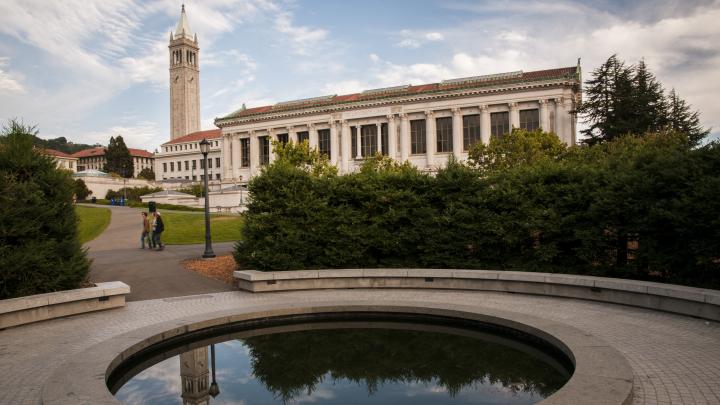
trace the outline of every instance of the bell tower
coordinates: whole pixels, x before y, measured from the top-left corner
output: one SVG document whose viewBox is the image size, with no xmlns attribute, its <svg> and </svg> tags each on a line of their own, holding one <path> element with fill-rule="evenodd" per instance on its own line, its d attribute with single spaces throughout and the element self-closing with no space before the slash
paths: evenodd
<svg viewBox="0 0 720 405">
<path fill-rule="evenodd" d="M 170 32 L 169 53 L 170 59 L 169 63 L 170 89 L 170 124 L 171 140 L 175 139 L 200 130 L 199 69 L 199 48 L 196 34 L 192 35 L 183 3 L 180 17 L 174 33 Z"/>
</svg>

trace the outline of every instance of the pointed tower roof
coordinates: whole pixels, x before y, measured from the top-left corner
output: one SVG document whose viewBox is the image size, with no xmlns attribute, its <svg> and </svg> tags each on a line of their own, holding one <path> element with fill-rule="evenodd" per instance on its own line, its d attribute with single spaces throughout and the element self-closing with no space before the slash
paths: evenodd
<svg viewBox="0 0 720 405">
<path fill-rule="evenodd" d="M 193 35 L 190 29 L 187 17 L 185 10 L 184 3 L 182 6 L 180 18 L 176 27 L 174 37 L 175 39 L 186 38 L 193 41 Z"/>
</svg>

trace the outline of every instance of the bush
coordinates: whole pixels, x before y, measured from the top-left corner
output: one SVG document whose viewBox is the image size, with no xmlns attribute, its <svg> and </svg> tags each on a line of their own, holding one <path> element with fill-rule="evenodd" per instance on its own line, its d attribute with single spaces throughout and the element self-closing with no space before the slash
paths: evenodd
<svg viewBox="0 0 720 405">
<path fill-rule="evenodd" d="M 122 188 L 116 191 L 112 190 L 108 190 L 105 197 L 106 200 L 115 199 L 117 200 L 126 196 L 128 201 L 134 201 L 141 202 L 141 196 L 158 192 L 163 190 L 162 188 L 156 187 L 142 186 L 144 187 Z"/>
<path fill-rule="evenodd" d="M 87 186 L 83 179 L 75 179 L 74 184 L 74 193 L 77 199 L 80 200 L 85 200 L 92 192 Z"/>
<path fill-rule="evenodd" d="M 155 174 L 153 170 L 149 168 L 144 168 L 138 173 L 137 177 L 138 179 L 155 180 Z"/>
<path fill-rule="evenodd" d="M 622 137 L 607 144 L 562 149 L 545 133 L 517 132 L 517 140 L 494 141 L 475 156 L 485 156 L 474 166 L 452 162 L 432 176 L 384 158 L 369 159 L 358 173 L 340 176 L 315 170 L 292 153 L 294 161 L 277 159 L 249 184 L 250 201 L 234 256 L 240 266 L 262 270 L 370 267 L 485 268 L 572 273 L 651 280 L 720 288 L 720 147 L 717 143 L 693 150 L 686 136 L 669 133 Z"/>
<path fill-rule="evenodd" d="M 193 184 L 188 187 L 178 189 L 177 191 L 180 192 L 192 195 L 196 197 L 203 197 L 204 193 L 204 185 L 200 184 Z"/>
<path fill-rule="evenodd" d="M 52 158 L 44 156 L 33 149 L 34 130 L 12 120 L 0 136 L 0 299 L 78 288 L 88 275 L 89 261 L 78 240 L 77 221 L 72 198 L 75 185 L 68 171 L 57 169 Z"/>
</svg>

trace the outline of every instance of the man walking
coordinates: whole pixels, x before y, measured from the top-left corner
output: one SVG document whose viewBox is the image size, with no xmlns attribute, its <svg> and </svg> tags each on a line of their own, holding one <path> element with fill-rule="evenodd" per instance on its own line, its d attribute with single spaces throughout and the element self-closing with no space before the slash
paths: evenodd
<svg viewBox="0 0 720 405">
<path fill-rule="evenodd" d="M 163 221 L 159 212 L 155 211 L 153 214 L 154 218 L 152 226 L 153 232 L 153 238 L 154 246 L 157 247 L 157 250 L 163 250 L 164 246 L 161 241 L 161 235 L 164 230 L 164 225 Z"/>
<path fill-rule="evenodd" d="M 145 249 L 145 244 L 146 238 L 148 243 L 148 248 L 151 249 L 153 245 L 151 234 L 150 236 L 151 226 L 150 221 L 145 212 L 141 213 L 143 220 L 143 226 L 140 240 L 141 242 L 141 249 Z"/>
</svg>

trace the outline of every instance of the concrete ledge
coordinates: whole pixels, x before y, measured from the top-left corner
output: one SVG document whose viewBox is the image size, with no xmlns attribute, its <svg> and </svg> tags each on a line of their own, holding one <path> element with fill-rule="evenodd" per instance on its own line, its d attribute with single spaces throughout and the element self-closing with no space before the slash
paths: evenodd
<svg viewBox="0 0 720 405">
<path fill-rule="evenodd" d="M 626 405 L 632 402 L 633 373 L 629 362 L 614 348 L 595 336 L 565 324 L 514 312 L 452 304 L 429 304 L 425 302 L 389 302 L 380 304 L 367 301 L 333 301 L 319 303 L 298 303 L 290 308 L 286 305 L 258 305 L 242 309 L 225 310 L 199 316 L 192 316 L 152 325 L 128 332 L 92 346 L 55 369 L 42 390 L 42 403 L 46 405 L 55 404 L 119 404 L 107 387 L 108 378 L 128 360 L 135 358 L 144 361 L 141 368 L 150 366 L 160 360 L 145 360 L 141 353 L 155 353 L 153 346 L 164 341 L 201 331 L 197 341 L 186 346 L 179 346 L 178 350 L 192 349 L 191 344 L 204 345 L 215 343 L 214 332 L 226 331 L 229 325 L 258 321 L 280 317 L 298 317 L 311 320 L 313 314 L 392 313 L 438 316 L 475 321 L 512 329 L 534 336 L 566 354 L 575 367 L 572 377 L 560 390 L 539 403 L 543 405 Z M 166 357 L 164 353 L 159 353 L 158 358 Z M 133 368 L 130 372 L 140 372 Z"/>
<path fill-rule="evenodd" d="M 234 276 L 240 289 L 255 292 L 287 291 L 294 290 L 358 288 L 377 288 L 448 289 L 509 292 L 582 299 L 641 307 L 720 321 L 720 291 L 660 283 L 576 275 L 527 272 L 447 269 L 334 269 L 329 270 L 279 271 L 280 272 L 235 271 Z"/>
<path fill-rule="evenodd" d="M 0 300 L 0 329 L 61 317 L 88 312 L 125 306 L 125 295 L 130 294 L 130 288 L 126 283 L 116 282 L 97 283 L 95 287 L 86 288 L 56 292 L 4 300 Z"/>
</svg>

